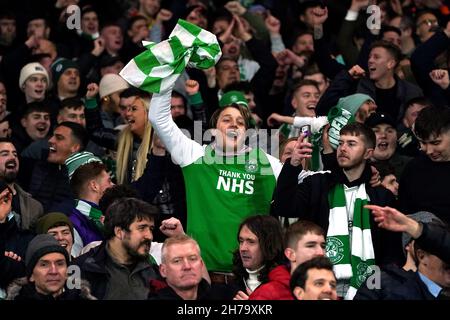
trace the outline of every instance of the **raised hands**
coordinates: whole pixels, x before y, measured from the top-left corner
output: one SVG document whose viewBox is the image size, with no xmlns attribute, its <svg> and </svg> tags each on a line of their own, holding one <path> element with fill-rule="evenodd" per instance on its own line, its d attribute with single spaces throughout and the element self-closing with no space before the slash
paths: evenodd
<svg viewBox="0 0 450 320">
<path fill-rule="evenodd" d="M 291 163 L 291 165 L 296 167 L 302 164 L 303 159 L 308 159 L 312 157 L 312 144 L 304 140 L 308 136 L 304 133 L 302 133 L 298 138 L 293 150 L 290 163 Z"/>
<path fill-rule="evenodd" d="M 86 97 L 87 99 L 91 99 L 95 98 L 99 91 L 99 86 L 95 83 L 89 83 L 87 87 Z"/>
<path fill-rule="evenodd" d="M 176 235 L 183 234 L 184 234 L 184 230 L 182 225 L 180 221 L 176 218 L 173 217 L 162 221 L 161 224 L 160 229 L 162 233 L 168 237 L 172 237 Z"/>
<path fill-rule="evenodd" d="M 166 21 L 170 20 L 172 18 L 173 14 L 170 10 L 165 9 L 161 9 L 158 13 L 156 19 L 156 21 L 160 23 Z"/>
<path fill-rule="evenodd" d="M 369 6 L 369 0 L 352 0 L 352 2 L 349 10 L 356 12 L 358 12 L 363 9 Z"/>
<path fill-rule="evenodd" d="M 315 7 L 312 12 L 312 21 L 314 26 L 316 26 L 323 25 L 327 19 L 328 17 L 328 10 L 326 6 L 325 8 L 319 7 Z"/>
<path fill-rule="evenodd" d="M 355 65 L 348 71 L 350 76 L 355 80 L 356 80 L 360 79 L 364 77 L 366 73 L 365 70 L 358 65 Z"/>
<path fill-rule="evenodd" d="M 5 257 L 9 258 L 18 262 L 19 262 L 23 259 L 21 257 L 12 251 L 5 251 L 4 254 Z"/>
<path fill-rule="evenodd" d="M 224 6 L 230 13 L 235 14 L 239 16 L 241 16 L 246 13 L 246 8 L 242 6 L 242 4 L 238 1 L 228 1 Z"/>
<path fill-rule="evenodd" d="M 295 65 L 300 68 L 302 68 L 307 62 L 307 57 L 303 55 L 299 56 L 293 52 L 289 49 L 284 49 L 284 50 L 277 53 L 275 57 L 279 65 Z"/>
<path fill-rule="evenodd" d="M 93 55 L 98 57 L 99 56 L 102 54 L 105 48 L 105 42 L 103 38 L 101 37 L 99 37 L 93 42 L 94 46 L 94 48 L 91 52 Z"/>
<path fill-rule="evenodd" d="M 416 221 L 408 217 L 394 208 L 386 207 L 382 207 L 375 205 L 366 205 L 365 208 L 371 210 L 374 216 L 374 220 L 377 222 L 379 227 L 384 228 L 391 231 L 398 232 L 406 232 L 410 234 L 413 238 L 418 238 L 422 231 L 421 225 Z"/>
<path fill-rule="evenodd" d="M 268 14 L 265 20 L 265 25 L 270 34 L 280 34 L 281 23 L 280 22 L 277 18 L 271 15 L 269 11 Z"/>
<path fill-rule="evenodd" d="M 199 83 L 195 80 L 190 79 L 185 82 L 185 89 L 188 95 L 192 96 L 199 92 Z"/>
<path fill-rule="evenodd" d="M 235 21 L 234 28 L 234 35 L 245 42 L 251 39 L 252 37 L 251 33 L 246 29 L 244 24 L 240 17 L 235 14 L 233 14 L 233 20 Z"/>
<path fill-rule="evenodd" d="M 449 74 L 448 70 L 442 69 L 434 69 L 436 70 L 432 70 L 429 75 L 433 82 L 440 86 L 441 88 L 445 90 L 449 87 L 450 83 Z"/>
</svg>

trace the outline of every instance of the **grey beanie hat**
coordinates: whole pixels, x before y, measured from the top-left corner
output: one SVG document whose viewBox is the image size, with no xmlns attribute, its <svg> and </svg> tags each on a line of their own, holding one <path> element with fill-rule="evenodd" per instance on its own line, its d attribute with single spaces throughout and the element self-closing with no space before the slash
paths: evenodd
<svg viewBox="0 0 450 320">
<path fill-rule="evenodd" d="M 418 222 L 425 223 L 429 223 L 444 224 L 437 216 L 432 213 L 425 211 L 421 211 L 407 216 L 412 219 Z M 408 233 L 404 232 L 402 234 L 402 247 L 404 251 L 405 246 L 413 240 L 411 236 Z"/>
<path fill-rule="evenodd" d="M 33 272 L 34 267 L 41 257 L 49 253 L 57 252 L 63 254 L 66 260 L 66 263 L 69 264 L 69 256 L 67 250 L 59 244 L 57 240 L 53 236 L 49 234 L 39 234 L 31 240 L 28 246 L 25 257 L 26 270 L 27 278 L 29 278 Z"/>
</svg>

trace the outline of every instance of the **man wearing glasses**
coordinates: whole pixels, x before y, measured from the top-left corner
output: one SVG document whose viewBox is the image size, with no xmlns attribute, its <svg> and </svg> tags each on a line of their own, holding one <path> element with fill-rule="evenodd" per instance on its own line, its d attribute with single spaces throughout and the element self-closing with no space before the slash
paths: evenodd
<svg viewBox="0 0 450 320">
<path fill-rule="evenodd" d="M 422 13 L 418 14 L 416 22 L 416 33 L 421 43 L 427 41 L 430 37 L 434 35 L 435 31 L 435 27 L 438 27 L 438 20 L 436 16 L 430 11 L 423 11 Z"/>
</svg>

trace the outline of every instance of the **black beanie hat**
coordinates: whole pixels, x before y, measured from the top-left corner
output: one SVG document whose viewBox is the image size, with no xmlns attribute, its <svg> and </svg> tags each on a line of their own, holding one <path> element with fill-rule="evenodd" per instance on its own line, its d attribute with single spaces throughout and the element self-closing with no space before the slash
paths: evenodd
<svg viewBox="0 0 450 320">
<path fill-rule="evenodd" d="M 52 236 L 48 234 L 40 234 L 33 238 L 29 244 L 26 253 L 25 257 L 26 271 L 27 279 L 31 276 L 34 268 L 39 259 L 43 256 L 50 253 L 54 253 L 54 252 L 63 254 L 66 260 L 67 266 L 69 263 L 69 256 L 67 250 L 60 245 L 56 239 Z"/>
</svg>

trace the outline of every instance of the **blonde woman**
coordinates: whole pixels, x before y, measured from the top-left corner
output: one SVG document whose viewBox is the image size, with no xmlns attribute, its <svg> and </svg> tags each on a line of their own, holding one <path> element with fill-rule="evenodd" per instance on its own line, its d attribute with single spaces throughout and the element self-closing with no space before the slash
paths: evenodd
<svg viewBox="0 0 450 320">
<path fill-rule="evenodd" d="M 121 107 L 126 107 L 125 116 L 125 121 L 128 125 L 121 131 L 118 138 L 117 153 L 117 167 L 116 171 L 117 181 L 120 184 L 137 180 L 143 174 L 147 161 L 147 155 L 151 147 L 153 136 L 152 128 L 148 118 L 148 114 L 150 102 L 150 97 L 148 93 L 138 91 L 133 89 L 129 89 L 121 95 Z"/>
<path fill-rule="evenodd" d="M 116 157 L 116 178 L 118 184 L 128 184 L 140 178 L 142 175 L 146 166 L 148 154 L 152 144 L 153 135 L 152 128 L 148 119 L 148 114 L 151 97 L 148 93 L 142 91 L 135 88 L 130 88 L 123 91 L 120 95 L 119 105 L 122 110 L 125 123 L 121 131 L 104 127 L 100 118 L 99 109 L 95 106 L 87 104 L 86 116 L 87 122 L 87 128 L 93 141 L 102 146 L 111 150 L 117 150 Z M 90 84 L 91 90 L 98 90 L 98 86 L 94 84 Z"/>
</svg>

